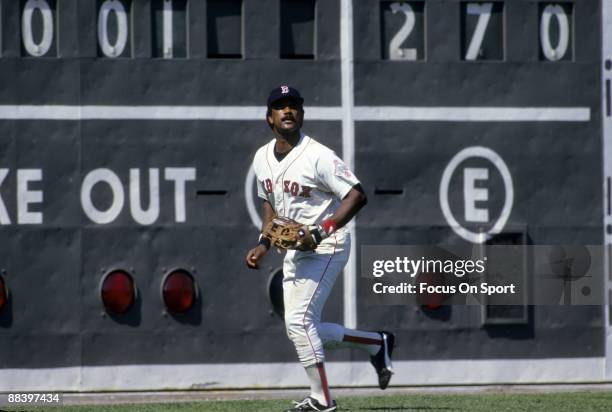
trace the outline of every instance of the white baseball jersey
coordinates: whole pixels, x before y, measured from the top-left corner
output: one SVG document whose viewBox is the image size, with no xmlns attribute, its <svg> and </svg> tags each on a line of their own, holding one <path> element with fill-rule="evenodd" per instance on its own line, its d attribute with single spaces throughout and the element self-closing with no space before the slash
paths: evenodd
<svg viewBox="0 0 612 412">
<path fill-rule="evenodd" d="M 277 215 L 291 218 L 300 223 L 308 225 L 320 223 L 324 220 L 331 217 L 339 206 L 341 201 L 359 181 L 342 160 L 330 149 L 305 134 L 301 134 L 298 144 L 279 162 L 274 155 L 275 138 L 260 148 L 255 155 L 253 165 L 257 178 L 258 196 L 268 201 L 272 206 Z M 339 235 L 345 235 L 346 228 L 342 228 L 335 232 Z M 331 237 L 323 241 L 321 245 L 331 242 Z"/>
</svg>

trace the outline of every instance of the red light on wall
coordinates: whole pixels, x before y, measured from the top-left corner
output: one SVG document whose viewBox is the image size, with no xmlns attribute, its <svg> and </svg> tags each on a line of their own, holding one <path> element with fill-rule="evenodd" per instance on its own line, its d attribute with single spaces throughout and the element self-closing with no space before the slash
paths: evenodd
<svg viewBox="0 0 612 412">
<path fill-rule="evenodd" d="M 103 305 L 107 311 L 117 314 L 122 314 L 127 312 L 134 303 L 136 296 L 134 281 L 129 273 L 123 270 L 113 270 L 106 275 L 103 280 L 101 286 L 101 297 Z"/>
<path fill-rule="evenodd" d="M 421 293 L 419 292 L 416 296 L 417 303 L 428 310 L 437 310 L 442 306 L 443 302 L 448 296 L 442 293 L 429 293 L 425 292 Z M 443 275 L 432 273 L 420 273 L 417 278 L 416 284 L 425 283 L 429 286 L 434 286 L 438 287 L 444 285 L 444 280 Z"/>
<path fill-rule="evenodd" d="M 6 285 L 3 278 L 0 275 L 0 310 L 2 310 L 4 306 L 5 306 L 8 299 L 8 294 Z"/>
<path fill-rule="evenodd" d="M 170 312 L 175 313 L 184 313 L 190 310 L 193 306 L 197 298 L 197 288 L 193 276 L 187 271 L 183 269 L 176 269 L 169 272 L 165 277 L 162 283 L 162 298 L 165 305 Z"/>
</svg>

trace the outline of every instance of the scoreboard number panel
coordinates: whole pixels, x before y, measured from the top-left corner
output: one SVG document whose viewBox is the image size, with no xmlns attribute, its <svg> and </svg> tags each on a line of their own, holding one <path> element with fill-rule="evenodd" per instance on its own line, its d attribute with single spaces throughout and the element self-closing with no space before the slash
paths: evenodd
<svg viewBox="0 0 612 412">
<path fill-rule="evenodd" d="M 573 60 L 573 8 L 571 3 L 557 3 L 551 4 L 541 3 L 539 12 L 540 20 L 540 60 L 557 61 L 569 61 Z"/>
<path fill-rule="evenodd" d="M 183 58 L 187 57 L 187 7 L 186 0 L 154 0 L 151 2 L 152 26 L 152 49 L 153 57 L 168 59 L 173 58 Z"/>
<path fill-rule="evenodd" d="M 380 29 L 382 45 L 382 60 L 418 61 L 426 59 L 427 52 L 426 37 L 426 1 L 381 1 L 380 6 Z M 505 29 L 505 2 L 501 1 L 491 2 L 460 2 L 460 9 L 460 49 L 460 59 L 464 61 L 505 61 L 505 35 L 512 27 Z M 539 41 L 539 61 L 573 61 L 574 26 L 573 21 L 573 3 L 543 2 L 538 4 L 538 33 L 533 33 L 535 41 Z M 435 20 L 437 16 L 429 16 Z"/>
<path fill-rule="evenodd" d="M 383 42 L 382 52 L 383 52 L 382 58 L 392 60 L 425 60 L 424 12 L 425 8 L 423 1 L 399 2 L 388 2 L 381 2 L 381 29 L 382 33 L 381 38 Z"/>
<path fill-rule="evenodd" d="M 123 0 L 104 0 L 99 3 L 98 12 L 97 32 L 98 36 L 98 56 L 110 58 L 123 57 L 131 57 L 130 36 L 129 26 L 131 5 Z"/>
<path fill-rule="evenodd" d="M 445 36 L 451 36 L 455 43 L 458 61 L 506 61 L 506 38 L 514 36 L 519 29 L 514 23 L 513 16 L 506 16 L 509 1 L 461 1 L 445 3 L 445 9 L 456 7 L 457 25 L 451 23 Z M 395 61 L 427 61 L 428 49 L 440 45 L 428 43 L 427 27 L 441 18 L 442 10 L 437 3 L 426 1 L 400 1 L 384 0 L 379 3 L 380 59 Z M 575 2 L 537 2 L 537 21 L 532 22 L 531 36 L 538 49 L 538 61 L 574 61 L 574 16 Z M 132 57 L 140 54 L 132 37 L 137 35 L 131 26 L 142 17 L 136 13 L 131 0 L 96 0 L 96 30 L 97 56 L 103 58 Z M 21 56 L 59 58 L 58 45 L 61 36 L 58 0 L 22 0 L 20 7 Z M 152 58 L 189 58 L 190 28 L 187 22 L 189 5 L 186 0 L 150 0 L 151 16 Z M 205 10 L 208 28 L 208 57 L 242 57 L 242 18 L 240 1 L 209 0 Z M 312 18 L 308 30 L 295 33 L 313 42 L 312 27 L 316 24 Z M 223 27 L 216 27 L 220 17 L 225 18 Z M 231 24 L 225 22 L 231 13 Z M 6 15 L 0 23 L 6 23 Z M 230 8 L 236 11 L 228 14 Z"/>
<path fill-rule="evenodd" d="M 479 3 L 465 2 L 461 4 L 461 40 L 462 50 L 461 52 L 462 60 L 472 61 L 477 60 L 495 60 L 499 61 L 504 59 L 504 27 L 503 29 L 504 20 L 503 16 L 504 6 L 503 2 L 493 2 Z"/>
<path fill-rule="evenodd" d="M 56 12 L 56 4 L 55 0 L 27 0 L 23 5 L 21 17 L 22 56 L 33 57 L 57 57 L 57 52 L 56 41 L 57 37 Z"/>
</svg>

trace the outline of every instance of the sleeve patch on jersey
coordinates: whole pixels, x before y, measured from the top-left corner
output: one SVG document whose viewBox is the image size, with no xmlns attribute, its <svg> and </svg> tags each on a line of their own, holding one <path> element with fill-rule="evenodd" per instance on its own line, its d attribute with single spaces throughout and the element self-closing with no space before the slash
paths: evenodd
<svg viewBox="0 0 612 412">
<path fill-rule="evenodd" d="M 337 160 L 334 160 L 334 174 L 337 176 L 342 177 L 351 178 L 353 175 L 348 166 L 339 160 L 335 159 Z"/>
</svg>

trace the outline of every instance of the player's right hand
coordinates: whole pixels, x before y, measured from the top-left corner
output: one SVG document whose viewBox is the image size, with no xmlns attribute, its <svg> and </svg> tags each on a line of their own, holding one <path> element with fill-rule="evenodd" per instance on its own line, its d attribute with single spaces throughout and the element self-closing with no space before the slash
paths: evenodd
<svg viewBox="0 0 612 412">
<path fill-rule="evenodd" d="M 259 245 L 249 251 L 246 256 L 246 262 L 247 266 L 251 269 L 259 269 L 259 262 L 267 252 L 269 250 L 263 245 Z"/>
</svg>

